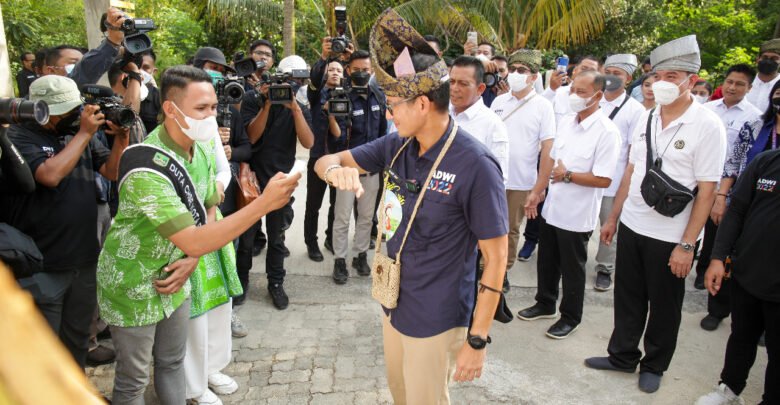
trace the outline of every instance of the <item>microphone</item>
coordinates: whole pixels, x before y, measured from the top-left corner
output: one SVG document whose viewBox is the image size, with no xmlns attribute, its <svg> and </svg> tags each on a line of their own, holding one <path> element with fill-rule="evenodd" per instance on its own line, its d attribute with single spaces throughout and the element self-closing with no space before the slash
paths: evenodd
<svg viewBox="0 0 780 405">
<path fill-rule="evenodd" d="M 6 175 L 4 180 L 10 180 L 15 187 L 11 189 L 17 190 L 21 193 L 32 193 L 35 189 L 35 181 L 33 175 L 29 166 L 25 160 L 7 136 L 7 126 L 0 128 L 0 162 Z"/>
<path fill-rule="evenodd" d="M 115 95 L 114 91 L 109 87 L 93 84 L 85 84 L 80 87 L 81 92 L 85 97 L 98 98 L 109 98 Z"/>
</svg>

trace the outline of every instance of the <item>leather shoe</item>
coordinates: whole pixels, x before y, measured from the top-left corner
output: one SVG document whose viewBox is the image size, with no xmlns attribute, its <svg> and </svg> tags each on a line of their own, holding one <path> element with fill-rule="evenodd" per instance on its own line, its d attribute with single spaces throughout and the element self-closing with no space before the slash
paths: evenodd
<svg viewBox="0 0 780 405">
<path fill-rule="evenodd" d="M 315 244 L 307 245 L 307 249 L 309 258 L 313 261 L 317 262 L 321 262 L 325 259 L 321 251 L 316 243 Z"/>
<path fill-rule="evenodd" d="M 101 365 L 110 364 L 115 361 L 115 351 L 103 345 L 100 345 L 96 348 L 88 352 L 86 362 L 87 366 L 95 367 Z"/>
<path fill-rule="evenodd" d="M 357 257 L 353 258 L 352 266 L 357 272 L 361 276 L 369 276 L 371 273 L 371 269 L 367 262 L 367 253 L 363 252 L 364 253 L 359 253 Z"/>
<path fill-rule="evenodd" d="M 590 368 L 598 370 L 616 371 L 620 372 L 629 373 L 634 373 L 635 368 L 624 368 L 616 366 L 610 361 L 608 357 L 593 357 L 585 359 L 585 365 Z"/>
<path fill-rule="evenodd" d="M 333 249 L 331 240 L 327 239 L 326 239 L 324 243 L 324 248 L 332 254 L 335 254 Z"/>
<path fill-rule="evenodd" d="M 535 304 L 534 306 L 524 309 L 518 312 L 517 317 L 523 320 L 530 321 L 540 319 L 553 319 L 559 316 L 557 310 L 549 311 L 542 308 L 539 304 Z"/>
<path fill-rule="evenodd" d="M 710 314 L 709 314 L 703 318 L 700 323 L 701 328 L 707 331 L 713 331 L 717 329 L 722 320 L 719 318 Z"/>
<path fill-rule="evenodd" d="M 336 284 L 342 285 L 346 283 L 349 276 L 348 271 L 346 267 L 346 263 L 344 258 L 336 258 L 334 263 L 333 276 L 332 274 L 333 279 Z"/>
<path fill-rule="evenodd" d="M 694 281 L 694 288 L 698 290 L 703 290 L 705 289 L 704 280 L 704 272 L 699 273 L 698 270 Z"/>
<path fill-rule="evenodd" d="M 568 337 L 572 334 L 578 329 L 578 325 L 573 325 L 569 322 L 562 319 L 560 319 L 556 322 L 547 330 L 546 335 L 547 336 L 553 339 L 564 339 Z"/>
<path fill-rule="evenodd" d="M 652 393 L 656 392 L 659 388 L 662 375 L 657 374 L 652 372 L 640 372 L 638 386 L 640 390 L 646 393 Z"/>
<path fill-rule="evenodd" d="M 282 310 L 286 309 L 289 303 L 289 299 L 284 289 L 282 284 L 269 284 L 268 289 L 269 293 L 271 296 L 273 304 L 277 309 Z"/>
</svg>

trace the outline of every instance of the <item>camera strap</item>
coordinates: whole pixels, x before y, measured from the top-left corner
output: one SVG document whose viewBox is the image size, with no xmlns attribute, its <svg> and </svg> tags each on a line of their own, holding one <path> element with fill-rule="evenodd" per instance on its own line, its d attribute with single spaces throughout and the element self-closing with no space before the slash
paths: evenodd
<svg viewBox="0 0 780 405">
<path fill-rule="evenodd" d="M 136 144 L 126 148 L 120 160 L 119 169 L 119 189 L 121 190 L 122 184 L 129 175 L 139 172 L 145 172 L 154 173 L 166 179 L 174 188 L 176 192 L 193 217 L 196 226 L 206 225 L 206 211 L 195 192 L 196 188 L 187 171 L 173 156 L 166 151 L 156 146 L 145 144 Z"/>
</svg>

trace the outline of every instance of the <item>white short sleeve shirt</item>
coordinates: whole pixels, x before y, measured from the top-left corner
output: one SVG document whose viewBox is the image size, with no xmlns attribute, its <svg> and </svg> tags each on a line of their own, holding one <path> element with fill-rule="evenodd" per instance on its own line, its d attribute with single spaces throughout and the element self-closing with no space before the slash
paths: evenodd
<svg viewBox="0 0 780 405">
<path fill-rule="evenodd" d="M 739 132 L 746 122 L 752 122 L 760 118 L 762 112 L 745 99 L 730 108 L 726 106 L 722 99 L 720 99 L 703 104 L 718 116 L 719 116 L 726 130 L 727 141 L 727 145 L 729 152 L 738 136 Z"/>
<path fill-rule="evenodd" d="M 605 116 L 609 117 L 616 108 L 621 108 L 612 120 L 620 132 L 621 139 L 620 152 L 613 180 L 611 184 L 604 192 L 604 197 L 615 197 L 628 162 L 628 156 L 631 139 L 640 117 L 645 110 L 644 106 L 624 92 L 623 94 L 612 101 L 607 101 L 604 97 L 600 102 L 601 111 Z M 620 106 L 625 101 L 624 106 Z"/>
<path fill-rule="evenodd" d="M 568 85 L 564 86 L 560 86 L 556 91 L 549 88 L 544 91 L 543 96 L 549 100 L 552 103 L 556 121 L 556 123 L 560 123 L 563 117 L 574 114 L 574 113 L 569 104 L 569 96 L 571 92 L 571 87 Z"/>
<path fill-rule="evenodd" d="M 491 151 L 498 161 L 502 170 L 505 182 L 507 178 L 509 141 L 505 124 L 493 111 L 485 105 L 481 98 L 469 108 L 459 114 L 455 113 L 454 108 L 450 104 L 450 112 L 459 126 L 483 144 Z"/>
<path fill-rule="evenodd" d="M 769 94 L 772 88 L 779 79 L 780 81 L 780 74 L 772 80 L 768 82 L 763 82 L 757 75 L 754 79 L 751 90 L 747 93 L 746 99 L 762 113 L 766 111 L 769 105 Z"/>
<path fill-rule="evenodd" d="M 651 145 L 653 149 L 653 159 L 657 158 L 660 152 L 662 159 L 662 171 L 690 190 L 696 188 L 698 182 L 717 182 L 721 179 L 726 153 L 726 135 L 724 126 L 718 116 L 707 108 L 694 101 L 685 113 L 665 128 L 661 129 L 660 111 L 656 108 L 651 119 Z M 679 214 L 671 218 L 661 215 L 645 203 L 640 191 L 640 187 L 646 172 L 647 150 L 645 136 L 646 127 L 649 111 L 643 113 L 634 135 L 628 161 L 634 165 L 628 196 L 624 204 L 620 221 L 635 232 L 644 236 L 671 243 L 679 243 L 687 226 L 693 206 L 693 201 Z"/>
<path fill-rule="evenodd" d="M 577 173 L 592 172 L 595 176 L 613 179 L 619 153 L 620 137 L 619 130 L 599 109 L 597 111 L 581 122 L 577 122 L 577 114 L 564 117 L 559 124 L 550 157 L 557 162 L 559 158 L 570 172 Z M 597 226 L 604 188 L 587 187 L 571 183 L 558 182 L 550 184 L 542 215 L 547 223 L 556 227 L 573 232 L 590 232 Z"/>
<path fill-rule="evenodd" d="M 507 189 L 524 191 L 531 190 L 536 182 L 538 173 L 537 166 L 541 142 L 555 137 L 555 121 L 552 104 L 546 99 L 532 91 L 525 98 L 519 99 L 510 93 L 499 96 L 492 102 L 491 110 L 502 119 L 506 126 L 509 140 Z"/>
</svg>

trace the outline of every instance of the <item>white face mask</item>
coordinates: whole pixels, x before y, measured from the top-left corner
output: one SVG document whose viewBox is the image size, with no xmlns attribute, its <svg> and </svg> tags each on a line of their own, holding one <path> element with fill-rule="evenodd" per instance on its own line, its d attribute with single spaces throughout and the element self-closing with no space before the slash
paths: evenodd
<svg viewBox="0 0 780 405">
<path fill-rule="evenodd" d="M 660 80 L 653 83 L 652 88 L 656 103 L 663 106 L 670 104 L 680 97 L 680 86 L 686 82 L 688 78 L 679 84 Z"/>
<path fill-rule="evenodd" d="M 581 97 L 574 93 L 569 94 L 569 104 L 572 111 L 578 113 L 592 106 L 594 103 L 588 104 L 588 102 L 592 98 L 585 98 Z"/>
<path fill-rule="evenodd" d="M 75 64 L 67 64 L 69 65 L 65 65 L 64 68 L 66 72 L 67 76 L 68 74 L 69 76 L 75 67 Z"/>
<path fill-rule="evenodd" d="M 527 79 L 528 75 L 524 74 L 520 74 L 515 72 L 509 74 L 507 78 L 507 82 L 510 88 L 513 93 L 521 92 L 523 90 L 528 87 Z"/>
<path fill-rule="evenodd" d="M 708 102 L 709 98 L 710 97 L 698 95 L 694 95 L 694 98 L 698 103 L 703 104 Z"/>
<path fill-rule="evenodd" d="M 140 75 L 141 73 L 142 80 L 142 84 L 145 85 L 152 81 L 152 75 L 147 72 L 143 70 L 141 70 Z"/>
<path fill-rule="evenodd" d="M 218 129 L 219 127 L 215 116 L 210 116 L 206 118 L 199 120 L 194 119 L 184 114 L 180 108 L 174 103 L 172 103 L 176 108 L 184 117 L 185 121 L 189 128 L 183 128 L 176 118 L 175 120 L 179 126 L 183 133 L 191 139 L 198 142 L 205 142 L 215 138 L 218 134 Z"/>
</svg>

